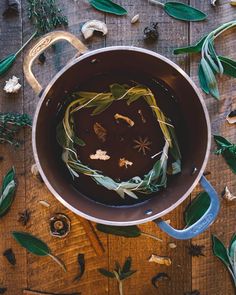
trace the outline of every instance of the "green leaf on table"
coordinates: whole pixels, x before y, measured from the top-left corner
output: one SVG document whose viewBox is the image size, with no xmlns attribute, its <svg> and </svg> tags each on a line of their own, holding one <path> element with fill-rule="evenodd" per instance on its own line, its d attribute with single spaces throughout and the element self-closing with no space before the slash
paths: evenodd
<svg viewBox="0 0 236 295">
<path fill-rule="evenodd" d="M 202 72 L 201 70 L 202 77 L 200 78 L 203 80 L 205 80 L 205 87 L 203 88 L 204 92 L 207 88 L 209 91 L 209 92 L 214 98 L 219 99 L 220 97 L 216 79 L 215 75 L 211 67 L 208 63 L 204 58 L 202 58 L 200 64 Z"/>
<path fill-rule="evenodd" d="M 231 239 L 229 247 L 229 255 L 233 261 L 234 261 L 236 253 L 236 233 L 234 234 L 233 235 Z"/>
<path fill-rule="evenodd" d="M 229 257 L 227 248 L 224 245 L 215 235 L 212 235 L 212 248 L 214 255 L 220 259 L 227 267 L 229 267 L 231 263 Z"/>
<path fill-rule="evenodd" d="M 107 270 L 103 268 L 99 268 L 98 271 L 103 275 L 110 278 L 115 278 L 115 274 L 114 273 Z"/>
<path fill-rule="evenodd" d="M 182 47 L 174 49 L 173 53 L 176 55 L 180 54 L 189 53 L 197 53 L 201 52 L 203 44 L 207 36 L 204 36 L 203 38 L 199 40 L 196 44 L 184 47 Z"/>
<path fill-rule="evenodd" d="M 184 213 L 184 218 L 186 226 L 188 227 L 195 223 L 202 217 L 209 207 L 210 205 L 210 200 L 209 196 L 207 192 L 200 192 L 196 197 L 189 205 L 186 209 Z"/>
<path fill-rule="evenodd" d="M 166 2 L 163 7 L 166 13 L 170 16 L 179 20 L 188 21 L 200 21 L 206 19 L 207 15 L 201 11 L 191 6 L 187 5 L 183 3 L 178 2 L 174 2 L 170 1 L 172 2 Z"/>
<path fill-rule="evenodd" d="M 201 89 L 207 94 L 211 93 L 210 92 L 210 90 L 206 81 L 205 75 L 203 71 L 203 69 L 201 64 L 200 62 L 198 69 L 198 76 Z"/>
<path fill-rule="evenodd" d="M 41 240 L 34 236 L 28 233 L 24 232 L 18 232 L 14 231 L 13 233 L 12 231 L 12 235 L 17 242 L 24 248 L 28 250 L 29 252 L 38 256 L 48 256 L 50 257 L 63 268 L 64 271 L 66 271 L 65 265 L 61 262 L 58 258 L 51 254 L 51 251 L 47 244 Z"/>
<path fill-rule="evenodd" d="M 16 54 L 11 54 L 9 55 L 5 58 L 0 61 L 0 76 L 7 72 L 12 66 L 16 59 Z"/>
<path fill-rule="evenodd" d="M 236 78 L 236 61 L 231 59 L 227 57 L 222 56 L 218 56 L 219 60 L 220 60 L 224 70 L 224 74 L 232 77 Z"/>
<path fill-rule="evenodd" d="M 124 264 L 122 268 L 122 273 L 126 273 L 130 271 L 132 262 L 132 258 L 129 256 L 124 263 Z"/>
<path fill-rule="evenodd" d="M 115 3 L 110 0 L 89 0 L 89 3 L 96 9 L 105 12 L 117 15 L 126 15 L 127 13 L 127 12 L 124 8 L 119 5 Z"/>
<path fill-rule="evenodd" d="M 96 225 L 97 230 L 98 230 L 104 233 L 111 234 L 119 236 L 128 237 L 139 237 L 141 234 L 141 230 L 136 226 L 114 226 L 99 224 Z"/>
<path fill-rule="evenodd" d="M 226 162 L 229 166 L 232 171 L 232 172 L 236 174 L 236 144 L 233 144 L 223 137 L 218 135 L 214 135 L 214 139 L 216 143 L 218 148 L 215 152 L 215 154 L 219 155 L 220 154 L 223 156 Z"/>
<path fill-rule="evenodd" d="M 14 168 L 11 168 L 5 176 L 3 180 L 1 191 L 0 202 L 0 217 L 4 216 L 8 211 L 12 204 L 14 199 L 14 196 L 16 188 L 15 176 L 15 172 Z"/>
</svg>

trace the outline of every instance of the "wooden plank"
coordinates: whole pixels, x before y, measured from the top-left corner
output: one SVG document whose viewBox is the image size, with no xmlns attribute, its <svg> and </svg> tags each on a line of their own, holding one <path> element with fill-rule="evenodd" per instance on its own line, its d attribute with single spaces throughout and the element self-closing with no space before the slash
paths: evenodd
<svg viewBox="0 0 236 295">
<path fill-rule="evenodd" d="M 205 245 L 205 257 L 193 259 L 193 267 L 192 271 L 193 277 L 193 289 L 199 289 L 201 294 L 234 294 L 233 287 L 227 271 L 220 261 L 212 255 L 211 244 L 211 234 L 214 233 L 228 245 L 231 236 L 235 231 L 235 226 L 236 216 L 235 218 L 236 203 L 230 204 L 222 200 L 220 214 L 216 221 L 207 232 L 204 233 L 194 240 L 194 243 Z M 236 136 L 236 132 L 235 127 L 226 123 L 225 118 L 228 113 L 236 106 L 235 101 L 236 89 L 235 80 L 227 77 L 224 77 L 219 80 L 219 87 L 221 95 L 221 99 L 219 102 L 208 96 L 204 95 L 205 100 L 210 114 L 213 134 L 220 134 L 235 142 Z M 211 1 L 203 1 L 191 0 L 191 4 L 196 7 L 203 10 L 208 13 L 208 22 L 192 23 L 191 26 L 190 43 L 194 42 L 211 30 L 226 22 L 233 20 L 235 15 L 235 8 L 232 7 L 227 0 L 218 1 L 216 7 L 212 8 L 209 3 Z M 213 154 L 216 145 L 212 143 L 212 152 L 208 164 L 207 170 L 211 172 L 209 179 L 220 195 L 226 185 L 228 185 L 232 192 L 236 192 L 236 187 L 235 176 L 231 172 L 221 156 L 217 156 Z M 235 59 L 236 55 L 234 48 L 235 46 L 235 31 L 231 30 L 216 42 L 218 52 L 222 53 Z M 197 71 L 199 56 L 191 56 L 191 76 L 198 85 Z"/>
<path fill-rule="evenodd" d="M 26 286 L 26 256 L 25 251 L 16 244 L 13 240 L 11 233 L 14 230 L 23 230 L 22 226 L 17 222 L 18 216 L 18 212 L 22 212 L 25 207 L 25 179 L 24 174 L 25 170 L 24 159 L 24 143 L 19 149 L 15 149 L 8 144 L 0 144 L 0 154 L 5 159 L 1 162 L 0 179 L 4 176 L 9 169 L 14 165 L 16 171 L 18 186 L 13 205 L 7 215 L 0 219 L 0 225 L 1 229 L 0 238 L 0 247 L 1 263 L 0 267 L 1 279 L 1 286 L 7 287 L 7 294 L 11 295 L 20 294 L 21 288 Z M 22 46 L 22 20 L 20 15 L 12 18 L 4 18 L 2 14 L 6 7 L 5 5 L 5 1 L 1 1 L 0 6 L 0 21 L 1 25 L 0 44 L 0 60 L 8 55 L 17 51 Z M 22 57 L 19 55 L 16 63 L 11 70 L 2 77 L 0 77 L 0 112 L 17 112 L 21 113 L 23 110 L 23 93 L 22 89 L 17 95 L 7 95 L 3 90 L 6 80 L 7 80 L 14 75 L 20 78 L 20 83 L 23 84 L 22 63 Z M 13 268 L 1 254 L 8 248 L 12 248 L 15 254 L 17 262 Z M 22 141 L 24 138 L 24 131 L 23 130 L 19 136 Z"/>
<path fill-rule="evenodd" d="M 191 260 L 187 253 L 186 245 L 190 242 L 177 241 L 177 249 L 173 250 L 168 248 L 167 243 L 172 240 L 156 228 L 155 224 L 150 223 L 140 226 L 144 231 L 153 233 L 163 238 L 163 244 L 145 237 L 137 239 L 128 239 L 111 236 L 109 236 L 109 265 L 111 270 L 114 266 L 114 261 L 119 260 L 122 264 L 127 256 L 132 256 L 133 260 L 133 268 L 139 271 L 124 283 L 124 293 L 129 293 L 129 295 L 142 295 L 147 294 L 149 295 L 158 293 L 163 295 L 178 294 L 183 294 L 191 288 Z M 143 0 L 131 1 L 120 0 L 116 2 L 124 6 L 128 11 L 128 17 L 115 17 L 108 15 L 106 17 L 106 22 L 108 26 L 109 32 L 106 39 L 106 46 L 117 45 L 132 45 L 147 48 L 156 52 L 160 53 L 178 63 L 186 70 L 188 70 L 188 61 L 181 57 L 173 57 L 172 52 L 173 44 L 178 45 L 182 42 L 188 42 L 188 24 L 174 20 L 165 14 L 159 6 L 154 6 Z M 144 42 L 143 37 L 143 29 L 152 22 L 159 22 L 159 40 L 151 44 Z M 148 262 L 148 259 L 152 253 L 170 256 L 173 261 L 173 265 L 169 267 L 159 266 Z M 181 228 L 182 224 L 182 214 L 187 202 L 184 203 L 165 218 L 171 219 L 173 227 Z M 151 285 L 151 278 L 159 272 L 164 272 L 168 273 L 171 278 L 171 282 L 165 282 L 161 283 L 158 291 Z M 117 294 L 117 285 L 115 280 L 110 280 L 109 289 L 109 295 Z M 140 14 L 140 21 L 132 26 L 129 20 L 138 13 Z M 183 2 L 188 3 L 188 1 Z"/>
<path fill-rule="evenodd" d="M 71 212 L 63 207 L 49 192 L 44 185 L 31 176 L 30 168 L 34 161 L 31 146 L 31 136 L 27 136 L 26 163 L 26 179 L 27 205 L 32 212 L 32 221 L 28 229 L 32 233 L 47 242 L 53 253 L 63 260 L 67 267 L 67 273 L 63 273 L 53 261 L 47 258 L 41 258 L 28 254 L 28 261 L 27 288 L 44 292 L 55 293 L 65 293 L 80 292 L 90 295 L 100 295 L 105 294 L 105 289 L 108 288 L 108 280 L 98 274 L 97 269 L 101 263 L 107 264 L 107 256 L 97 257 L 93 249 L 81 223 L 77 217 Z M 46 51 L 46 63 L 42 66 L 35 64 L 33 69 L 36 76 L 44 88 L 53 76 L 75 53 L 69 44 L 60 43 L 63 44 L 57 47 L 59 52 L 55 59 L 55 53 L 50 49 Z M 80 23 L 84 22 L 92 18 L 104 19 L 104 15 L 92 9 L 86 1 L 76 3 L 75 1 L 65 1 L 59 0 L 57 3 L 69 20 L 69 25 L 68 30 L 81 38 L 80 29 Z M 62 212 L 70 217 L 72 225 L 71 232 L 66 239 L 52 238 L 49 233 L 48 226 L 49 218 L 57 212 Z M 24 105 L 27 112 L 33 115 L 38 99 L 29 86 L 25 81 L 24 90 Z M 77 258 L 78 253 L 84 253 L 86 261 L 86 272 L 81 282 L 73 282 L 74 277 L 76 276 L 78 271 Z M 24 23 L 24 38 L 29 35 L 33 29 L 29 24 L 27 16 L 26 0 L 22 1 L 25 9 L 23 17 Z M 86 45 L 91 48 L 104 46 L 104 40 L 99 37 L 94 37 L 90 43 Z M 37 201 L 44 200 L 50 203 L 50 208 L 44 208 Z M 107 238 L 103 237 L 102 242 L 105 247 Z"/>
</svg>

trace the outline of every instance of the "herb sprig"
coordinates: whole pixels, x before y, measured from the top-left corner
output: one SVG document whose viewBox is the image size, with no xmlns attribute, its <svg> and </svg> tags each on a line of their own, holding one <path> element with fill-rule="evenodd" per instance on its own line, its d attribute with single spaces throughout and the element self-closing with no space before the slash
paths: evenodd
<svg viewBox="0 0 236 295">
<path fill-rule="evenodd" d="M 219 99 L 220 97 L 216 76 L 218 73 L 221 77 L 224 74 L 229 76 L 236 77 L 236 61 L 224 56 L 218 55 L 215 49 L 214 44 L 215 39 L 219 37 L 223 33 L 228 30 L 236 26 L 236 21 L 231 21 L 220 26 L 211 32 L 207 35 L 203 37 L 194 45 L 189 46 L 175 49 L 174 54 L 192 53 L 196 53 L 201 52 L 201 59 L 199 65 L 198 75 L 201 88 L 207 94 L 211 94 L 214 98 Z"/>
<path fill-rule="evenodd" d="M 1 190 L 0 201 L 0 217 L 2 217 L 7 213 L 11 206 L 13 202 L 16 188 L 15 174 L 15 170 L 14 167 L 10 169 L 3 179 Z"/>
</svg>

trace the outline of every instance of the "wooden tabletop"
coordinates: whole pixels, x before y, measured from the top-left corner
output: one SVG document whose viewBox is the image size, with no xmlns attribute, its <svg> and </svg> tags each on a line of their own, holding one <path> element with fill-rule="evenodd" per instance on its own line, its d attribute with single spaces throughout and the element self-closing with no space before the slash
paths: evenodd
<svg viewBox="0 0 236 295">
<path fill-rule="evenodd" d="M 236 230 L 236 202 L 229 203 L 221 200 L 221 211 L 216 221 L 209 230 L 193 240 L 194 244 L 205 245 L 204 255 L 198 258 L 189 256 L 187 247 L 192 241 L 175 241 L 177 249 L 170 249 L 167 244 L 173 240 L 158 229 L 154 224 L 150 223 L 141 226 L 142 229 L 163 239 L 163 243 L 144 237 L 129 239 L 98 233 L 106 252 L 99 258 L 93 248 L 82 224 L 76 216 L 65 208 L 56 200 L 42 183 L 32 176 L 30 169 L 34 162 L 31 144 L 31 129 L 26 129 L 20 134 L 24 143 L 21 148 L 15 150 L 8 145 L 0 145 L 0 154 L 5 159 L 0 163 L 1 178 L 13 164 L 17 174 L 18 185 L 16 197 L 12 207 L 8 214 L 0 220 L 0 284 L 8 289 L 6 295 L 21 295 L 24 288 L 52 293 L 70 293 L 81 292 L 86 295 L 113 295 L 118 294 L 116 281 L 103 276 L 97 272 L 98 267 L 112 268 L 115 260 L 123 262 L 128 255 L 133 257 L 133 267 L 138 272 L 125 282 L 124 293 L 131 295 L 150 295 L 154 294 L 171 295 L 182 295 L 188 291 L 198 289 L 201 295 L 230 295 L 234 293 L 230 278 L 225 268 L 212 254 L 210 237 L 212 233 L 216 234 L 227 244 L 231 236 Z M 197 72 L 199 56 L 174 56 L 172 52 L 173 48 L 192 43 L 220 24 L 235 18 L 236 9 L 229 4 L 230 0 L 220 0 L 214 9 L 210 4 L 210 0 L 184 0 L 180 2 L 189 3 L 209 14 L 207 21 L 196 23 L 188 23 L 175 20 L 166 15 L 160 8 L 149 4 L 147 0 L 116 0 L 128 10 L 128 16 L 117 17 L 99 12 L 90 7 L 87 0 L 57 0 L 58 4 L 69 19 L 68 30 L 81 39 L 80 24 L 93 18 L 106 21 L 109 32 L 106 37 L 96 36 L 85 42 L 90 50 L 113 45 L 132 45 L 147 48 L 168 57 L 182 67 L 198 85 Z M 24 78 L 22 66 L 26 50 L 18 57 L 15 65 L 0 81 L 0 111 L 10 111 L 25 112 L 33 116 L 38 99 Z M 226 123 L 225 117 L 228 112 L 236 107 L 236 84 L 234 79 L 223 77 L 220 81 L 221 100 L 217 101 L 210 97 L 204 96 L 210 114 L 213 133 L 219 133 L 236 143 L 236 127 Z M 21 0 L 22 7 L 19 17 L 3 19 L 4 1 L 0 1 L 0 59 L 15 51 L 27 40 L 34 30 L 27 17 L 27 0 Z M 27 231 L 46 241 L 54 253 L 66 263 L 68 270 L 65 274 L 50 258 L 38 257 L 28 253 L 15 242 L 11 236 L 12 230 Z M 71 47 L 63 43 L 56 50 L 50 49 L 46 52 L 46 61 L 44 65 L 34 64 L 34 72 L 44 87 L 56 73 L 75 53 Z M 236 185 L 235 176 L 230 171 L 222 158 L 213 154 L 213 146 L 207 169 L 211 173 L 208 177 L 220 195 L 226 184 L 236 195 Z M 71 233 L 64 239 L 51 238 L 48 228 L 48 220 L 56 212 L 66 213 L 72 221 Z M 217 44 L 218 51 L 236 59 L 236 31 L 229 31 Z M 186 201 L 165 218 L 171 220 L 172 225 L 180 229 L 183 225 L 183 210 L 198 191 L 199 187 Z M 2 91 L 5 81 L 13 75 L 20 77 L 20 82 L 23 86 L 18 95 L 8 96 Z M 143 30 L 151 22 L 159 22 L 159 39 L 156 43 L 146 44 L 143 40 Z M 78 270 L 77 261 L 77 253 L 84 253 L 86 260 L 86 272 L 80 283 L 72 282 Z M 149 263 L 148 259 L 152 253 L 171 257 L 172 265 L 168 267 Z M 150 279 L 159 272 L 167 272 L 172 280 L 161 282 L 158 290 L 151 285 Z M 16 255 L 17 263 L 13 268 L 1 254 L 8 248 L 12 248 Z M 30 221 L 25 228 L 18 221 L 18 213 L 27 208 L 31 213 Z M 140 21 L 134 25 L 130 24 L 131 17 L 138 13 L 140 14 Z M 46 201 L 51 205 L 48 209 L 39 204 L 40 199 Z"/>
</svg>

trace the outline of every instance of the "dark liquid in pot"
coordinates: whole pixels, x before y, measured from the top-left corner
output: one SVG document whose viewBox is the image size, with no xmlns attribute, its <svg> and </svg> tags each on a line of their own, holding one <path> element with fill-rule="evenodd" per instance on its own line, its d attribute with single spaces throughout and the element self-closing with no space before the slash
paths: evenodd
<svg viewBox="0 0 236 295">
<path fill-rule="evenodd" d="M 150 171 L 159 157 L 152 159 L 151 156 L 163 150 L 164 142 L 163 135 L 150 107 L 143 99 L 139 99 L 128 107 L 125 101 L 114 102 L 109 108 L 99 115 L 91 116 L 92 109 L 83 109 L 77 112 L 74 118 L 79 137 L 86 142 L 86 146 L 78 148 L 78 153 L 82 162 L 90 167 L 101 171 L 106 175 L 118 181 L 127 180 L 135 176 L 142 176 Z M 174 94 L 163 82 L 154 80 L 151 78 L 145 78 L 133 73 L 118 73 L 110 75 L 111 73 L 95 76 L 74 91 L 109 92 L 109 85 L 114 83 L 125 84 L 133 86 L 133 81 L 144 85 L 150 88 L 154 94 L 158 105 L 161 109 L 171 120 L 175 127 L 178 140 L 181 150 L 182 146 L 180 139 L 182 139 L 183 126 L 182 117 L 178 107 L 178 101 Z M 86 196 L 97 202 L 114 206 L 130 205 L 146 201 L 152 197 L 152 195 L 140 195 L 138 200 L 133 199 L 127 195 L 124 200 L 116 193 L 96 184 L 90 177 L 82 175 L 73 181 L 69 175 L 70 180 L 73 184 L 73 186 Z M 146 138 L 153 143 L 150 146 L 151 151 L 147 151 L 146 156 L 134 149 L 134 140 L 140 138 Z M 96 122 L 100 123 L 108 132 L 107 138 L 104 143 L 98 139 L 93 130 L 93 126 Z M 107 161 L 93 160 L 89 158 L 89 154 L 95 154 L 97 149 L 105 150 L 111 158 Z M 115 113 L 119 113 L 132 119 L 135 123 L 134 127 L 130 127 L 124 122 L 120 120 L 118 124 L 114 118 Z M 120 158 L 125 158 L 134 164 L 126 168 L 120 168 L 118 164 Z M 141 110 L 146 123 L 143 123 L 138 110 Z M 60 121 L 64 113 L 63 109 L 58 116 Z M 168 177 L 169 183 L 172 177 Z"/>
</svg>

